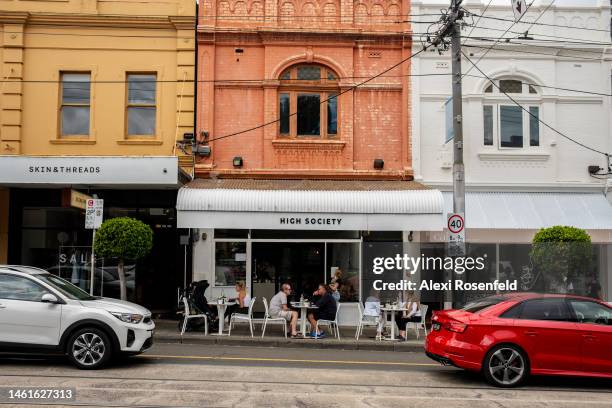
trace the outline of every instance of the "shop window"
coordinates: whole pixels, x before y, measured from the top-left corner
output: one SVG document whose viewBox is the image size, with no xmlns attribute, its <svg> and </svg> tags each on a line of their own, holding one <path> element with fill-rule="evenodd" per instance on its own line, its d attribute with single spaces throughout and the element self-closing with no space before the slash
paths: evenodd
<svg viewBox="0 0 612 408">
<path fill-rule="evenodd" d="M 156 134 L 156 114 L 157 110 L 156 101 L 156 74 L 127 74 L 127 81 L 128 88 L 127 93 L 127 136 L 151 136 Z"/>
<path fill-rule="evenodd" d="M 90 73 L 61 73 L 61 96 L 60 119 L 60 132 L 61 136 L 88 136 L 90 133 L 90 108 L 91 92 Z"/>
<path fill-rule="evenodd" d="M 502 149 L 522 149 L 540 146 L 540 107 L 535 103 L 539 103 L 537 91 L 534 87 L 519 80 L 511 79 L 503 79 L 494 82 L 495 86 L 490 84 L 484 89 L 483 120 L 483 146 L 496 146 Z M 519 95 L 514 97 L 521 105 L 510 103 L 498 103 L 500 97 L 505 97 L 504 93 Z"/>
<path fill-rule="evenodd" d="M 326 259 L 327 263 L 326 268 L 326 279 L 327 283 L 337 282 L 340 295 L 340 302 L 358 302 L 360 290 L 360 249 L 361 245 L 359 242 L 341 243 L 337 243 L 327 242 L 327 252 Z"/>
<path fill-rule="evenodd" d="M 338 76 L 329 68 L 316 64 L 300 64 L 289 68 L 280 75 L 279 102 L 279 133 L 280 137 L 297 138 L 334 138 L 338 133 L 338 112 L 339 104 L 338 99 L 339 91 Z"/>
<path fill-rule="evenodd" d="M 215 286 L 234 286 L 237 282 L 246 281 L 246 271 L 247 257 L 246 242 L 215 242 Z"/>
</svg>

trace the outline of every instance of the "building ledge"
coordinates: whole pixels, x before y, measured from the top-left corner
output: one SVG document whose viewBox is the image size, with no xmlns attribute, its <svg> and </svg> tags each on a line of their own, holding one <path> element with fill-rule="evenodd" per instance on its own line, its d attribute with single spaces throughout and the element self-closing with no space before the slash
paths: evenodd
<svg viewBox="0 0 612 408">
<path fill-rule="evenodd" d="M 122 145 L 162 145 L 163 141 L 162 140 L 150 139 L 124 139 L 120 140 L 117 140 L 117 144 Z"/>
<path fill-rule="evenodd" d="M 322 150 L 333 151 L 341 151 L 345 146 L 347 142 L 339 140 L 321 139 L 277 139 L 272 141 L 272 145 L 278 149 Z"/>
<path fill-rule="evenodd" d="M 92 145 L 96 144 L 96 140 L 95 139 L 85 138 L 76 138 L 72 139 L 70 138 L 66 138 L 64 139 L 52 139 L 48 141 L 52 144 L 63 145 Z"/>
<path fill-rule="evenodd" d="M 477 154 L 481 161 L 520 161 L 539 162 L 548 161 L 550 157 L 550 154 L 544 153 L 506 153 L 502 152 L 496 153 L 490 153 L 482 152 Z"/>
</svg>

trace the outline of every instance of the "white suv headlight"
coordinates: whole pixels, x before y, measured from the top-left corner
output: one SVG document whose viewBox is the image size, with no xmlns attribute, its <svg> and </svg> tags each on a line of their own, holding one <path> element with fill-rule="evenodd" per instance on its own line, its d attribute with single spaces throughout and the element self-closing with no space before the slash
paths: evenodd
<svg viewBox="0 0 612 408">
<path fill-rule="evenodd" d="M 143 318 L 143 315 L 139 314 L 122 313 L 116 312 L 110 312 L 111 314 L 120 320 L 126 323 L 137 324 L 141 322 Z"/>
</svg>

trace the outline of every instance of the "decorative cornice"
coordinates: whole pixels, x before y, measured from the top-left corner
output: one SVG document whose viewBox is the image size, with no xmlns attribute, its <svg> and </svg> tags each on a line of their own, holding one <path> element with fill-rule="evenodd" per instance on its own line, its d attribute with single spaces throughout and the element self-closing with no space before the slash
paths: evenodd
<svg viewBox="0 0 612 408">
<path fill-rule="evenodd" d="M 77 26 L 94 27 L 115 27 L 148 28 L 183 29 L 183 25 L 189 29 L 193 29 L 195 21 L 195 16 L 158 16 L 106 15 L 66 13 L 60 14 L 30 13 L 26 13 L 28 24 L 47 25 Z M 6 14 L 2 12 L 0 19 Z"/>
</svg>

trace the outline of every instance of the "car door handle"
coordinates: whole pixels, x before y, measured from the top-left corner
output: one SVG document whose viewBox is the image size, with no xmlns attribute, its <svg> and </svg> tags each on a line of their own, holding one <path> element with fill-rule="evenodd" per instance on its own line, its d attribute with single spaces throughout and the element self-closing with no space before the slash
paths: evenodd
<svg viewBox="0 0 612 408">
<path fill-rule="evenodd" d="M 530 336 L 535 336 L 539 333 L 536 331 L 527 331 L 526 330 L 525 335 Z"/>
</svg>

